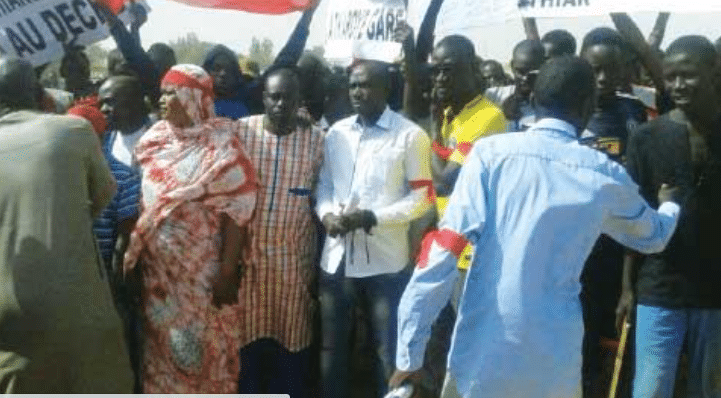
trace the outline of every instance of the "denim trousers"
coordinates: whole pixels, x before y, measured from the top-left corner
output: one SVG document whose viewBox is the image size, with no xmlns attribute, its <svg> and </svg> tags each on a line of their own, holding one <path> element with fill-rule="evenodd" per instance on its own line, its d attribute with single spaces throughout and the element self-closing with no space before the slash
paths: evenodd
<svg viewBox="0 0 721 398">
<path fill-rule="evenodd" d="M 343 263 L 334 275 L 321 271 L 320 284 L 321 317 L 322 333 L 321 362 L 321 386 L 323 398 L 349 398 L 350 371 L 351 363 L 357 358 L 352 358 L 352 338 L 355 325 L 355 309 L 358 305 L 367 317 L 369 340 L 373 347 L 374 367 L 374 383 L 377 394 L 381 398 L 387 391 L 387 382 L 395 367 L 395 360 L 397 333 L 397 312 L 400 298 L 410 277 L 410 271 L 406 270 L 396 273 L 357 278 L 345 277 L 344 267 Z"/>
<path fill-rule="evenodd" d="M 636 312 L 636 367 L 633 398 L 672 398 L 679 360 L 684 344 L 687 349 L 689 364 L 687 398 L 721 398 L 721 309 L 685 308 L 665 308 L 652 306 L 638 305 Z"/>
</svg>

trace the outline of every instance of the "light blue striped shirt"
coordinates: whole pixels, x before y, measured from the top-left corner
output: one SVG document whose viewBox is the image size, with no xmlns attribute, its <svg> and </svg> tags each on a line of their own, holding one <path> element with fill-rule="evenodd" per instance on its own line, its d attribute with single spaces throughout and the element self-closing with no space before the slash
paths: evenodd
<svg viewBox="0 0 721 398">
<path fill-rule="evenodd" d="M 463 291 L 449 355 L 448 367 L 462 397 L 572 397 L 578 393 L 581 382 L 581 348 L 583 328 L 579 298 L 581 269 L 597 238 L 604 233 L 626 246 L 645 253 L 659 252 L 664 248 L 675 229 L 679 208 L 675 203 L 664 203 L 657 212 L 648 206 L 624 168 L 600 152 L 579 144 L 574 126 L 560 120 L 544 118 L 526 132 L 492 136 L 478 140 L 462 170 L 439 228 L 459 232 L 476 247 Z M 433 321 L 448 301 L 457 275 L 456 260 L 451 253 L 433 244 L 427 267 L 415 271 L 400 303 L 397 366 L 400 370 L 420 369 Z"/>
</svg>

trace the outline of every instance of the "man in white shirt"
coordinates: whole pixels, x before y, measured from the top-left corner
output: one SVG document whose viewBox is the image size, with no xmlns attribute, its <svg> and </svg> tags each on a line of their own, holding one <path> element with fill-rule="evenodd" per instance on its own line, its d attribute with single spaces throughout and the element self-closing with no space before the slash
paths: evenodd
<svg viewBox="0 0 721 398">
<path fill-rule="evenodd" d="M 352 68 L 349 87 L 351 104 L 357 115 L 340 120 L 330 128 L 325 143 L 324 161 L 317 190 L 317 213 L 322 220 L 328 234 L 321 261 L 321 299 L 323 332 L 321 361 L 323 397 L 348 397 L 350 340 L 355 305 L 362 305 L 369 321 L 378 357 L 375 381 L 379 397 L 387 390 L 387 380 L 393 369 L 396 333 L 396 313 L 400 297 L 410 273 L 405 268 L 409 258 L 408 223 L 424 214 L 434 202 L 430 165 L 430 140 L 421 128 L 387 107 L 388 73 L 385 65 L 374 61 L 363 61 Z"/>
<path fill-rule="evenodd" d="M 110 129 L 106 134 L 103 144 L 108 146 L 113 156 L 121 162 L 129 166 L 137 167 L 133 157 L 133 151 L 136 144 L 145 132 L 152 124 L 148 116 L 148 110 L 144 100 L 143 90 L 140 80 L 134 77 L 126 76 L 114 76 L 107 79 L 99 89 L 98 94 L 101 110 L 107 118 Z"/>
</svg>

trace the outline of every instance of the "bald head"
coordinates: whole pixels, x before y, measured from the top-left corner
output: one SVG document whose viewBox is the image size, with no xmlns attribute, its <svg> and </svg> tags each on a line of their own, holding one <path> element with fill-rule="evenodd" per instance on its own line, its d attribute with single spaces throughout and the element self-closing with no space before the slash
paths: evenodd
<svg viewBox="0 0 721 398">
<path fill-rule="evenodd" d="M 545 57 L 545 51 L 541 41 L 527 39 L 520 42 L 515 46 L 513 51 L 512 60 L 517 62 L 521 59 L 526 59 L 537 69 L 543 64 Z"/>
<path fill-rule="evenodd" d="M 372 80 L 382 86 L 387 90 L 389 88 L 390 76 L 387 64 L 379 61 L 369 60 L 362 60 L 352 66 L 350 72 L 351 74 L 361 70 L 368 74 Z"/>
<path fill-rule="evenodd" d="M 540 41 L 527 39 L 520 42 L 514 48 L 511 62 L 511 66 L 514 76 L 516 89 L 516 93 L 528 99 L 532 91 L 536 75 L 539 69 L 544 62 L 545 58 L 545 51 L 543 46 Z"/>
<path fill-rule="evenodd" d="M 473 43 L 466 37 L 458 35 L 450 35 L 440 40 L 434 49 L 431 59 L 435 97 L 443 107 L 452 106 L 455 111 L 459 111 L 479 93 L 479 81 L 480 73 Z"/>
<path fill-rule="evenodd" d="M 444 37 L 436 46 L 436 49 L 444 48 L 446 53 L 452 53 L 460 59 L 466 62 L 477 62 L 476 58 L 474 46 L 471 40 L 464 36 L 458 35 L 452 35 Z"/>
<path fill-rule="evenodd" d="M 98 90 L 98 98 L 101 106 L 101 110 L 106 117 L 110 126 L 123 132 L 129 132 L 135 127 L 142 124 L 147 112 L 144 100 L 144 95 L 141 82 L 137 77 L 127 76 L 112 76 L 106 80 Z"/>
<path fill-rule="evenodd" d="M 35 109 L 37 105 L 36 95 L 38 85 L 32 65 L 25 60 L 9 58 L 0 58 L 0 107 L 9 110 Z"/>
<path fill-rule="evenodd" d="M 386 105 L 389 92 L 389 73 L 386 64 L 376 61 L 366 61 L 360 62 L 352 67 L 349 79 L 349 94 L 352 107 L 357 114 L 372 125 L 377 119 L 383 111 Z"/>
</svg>

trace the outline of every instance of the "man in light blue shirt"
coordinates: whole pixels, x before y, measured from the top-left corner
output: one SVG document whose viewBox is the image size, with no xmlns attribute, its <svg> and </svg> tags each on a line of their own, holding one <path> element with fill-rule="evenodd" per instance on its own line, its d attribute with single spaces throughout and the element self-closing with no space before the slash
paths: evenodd
<svg viewBox="0 0 721 398">
<path fill-rule="evenodd" d="M 396 372 L 389 383 L 394 387 L 408 380 L 417 384 L 432 323 L 449 298 L 457 274 L 455 257 L 468 241 L 476 248 L 463 291 L 448 360 L 448 372 L 442 398 L 513 397 L 555 398 L 580 396 L 583 323 L 579 298 L 581 269 L 596 240 L 603 232 L 625 246 L 646 253 L 661 252 L 674 232 L 680 207 L 671 201 L 677 190 L 664 185 L 659 193 L 661 207 L 655 212 L 640 196 L 636 185 L 621 166 L 600 152 L 578 144 L 578 133 L 583 130 L 594 108 L 593 71 L 586 61 L 572 56 L 550 59 L 541 70 L 534 89 L 539 122 L 526 132 L 492 136 L 478 141 L 461 172 L 435 240 L 422 256 L 400 303 Z"/>
</svg>

